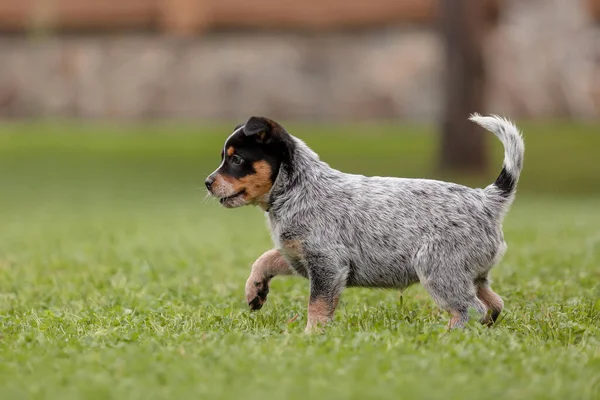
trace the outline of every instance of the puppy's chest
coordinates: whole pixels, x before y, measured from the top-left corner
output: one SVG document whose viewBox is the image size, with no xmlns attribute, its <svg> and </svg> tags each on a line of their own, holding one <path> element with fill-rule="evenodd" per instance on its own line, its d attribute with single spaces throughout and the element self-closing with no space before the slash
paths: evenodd
<svg viewBox="0 0 600 400">
<path fill-rule="evenodd" d="M 296 230 L 283 228 L 281 224 L 274 223 L 270 221 L 271 234 L 274 245 L 280 252 L 293 269 L 300 275 L 307 277 L 307 273 L 305 261 L 305 255 L 306 251 L 302 235 Z"/>
</svg>

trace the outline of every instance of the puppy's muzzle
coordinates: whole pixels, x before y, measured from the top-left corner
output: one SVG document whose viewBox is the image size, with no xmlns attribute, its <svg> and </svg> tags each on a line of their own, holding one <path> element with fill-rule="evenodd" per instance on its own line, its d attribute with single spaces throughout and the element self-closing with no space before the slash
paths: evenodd
<svg viewBox="0 0 600 400">
<path fill-rule="evenodd" d="M 205 184 L 208 190 L 212 192 L 211 189 L 213 184 L 215 180 L 214 174 L 210 174 L 205 181 Z"/>
</svg>

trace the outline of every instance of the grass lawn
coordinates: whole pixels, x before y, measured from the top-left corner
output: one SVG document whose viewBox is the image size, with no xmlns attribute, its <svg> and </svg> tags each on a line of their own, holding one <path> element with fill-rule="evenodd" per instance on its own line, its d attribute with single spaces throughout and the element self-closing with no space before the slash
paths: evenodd
<svg viewBox="0 0 600 400">
<path fill-rule="evenodd" d="M 264 309 L 250 314 L 244 301 L 244 286 L 252 261 L 271 245 L 261 211 L 250 208 L 226 210 L 213 201 L 204 201 L 203 178 L 217 166 L 220 148 L 230 126 L 198 128 L 168 124 L 149 126 L 84 125 L 71 123 L 32 124 L 5 124 L 0 127 L 0 399 L 202 399 L 337 398 L 476 399 L 600 399 L 600 163 L 597 159 L 600 127 L 562 124 L 523 124 L 527 148 L 525 169 L 518 198 L 504 225 L 509 249 L 502 263 L 493 270 L 494 287 L 507 304 L 499 324 L 489 330 L 472 323 L 465 331 L 446 331 L 447 316 L 436 308 L 421 286 L 410 287 L 402 296 L 397 291 L 346 289 L 333 323 L 324 335 L 305 336 L 308 284 L 300 278 L 276 278 Z M 434 137 L 426 127 L 369 126 L 333 129 L 304 125 L 294 130 L 334 166 L 349 171 L 371 174 L 433 177 Z M 500 169 L 501 147 L 489 136 L 494 155 L 493 167 L 481 178 L 463 178 L 476 183 L 490 183 Z"/>
</svg>

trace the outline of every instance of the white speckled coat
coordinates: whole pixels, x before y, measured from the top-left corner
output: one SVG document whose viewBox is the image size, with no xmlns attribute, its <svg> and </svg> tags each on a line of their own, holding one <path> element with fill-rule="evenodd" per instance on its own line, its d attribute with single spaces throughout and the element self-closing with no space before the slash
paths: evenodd
<svg viewBox="0 0 600 400">
<path fill-rule="evenodd" d="M 269 194 L 270 207 L 267 216 L 274 244 L 295 272 L 310 280 L 311 299 L 321 298 L 336 299 L 345 286 L 403 288 L 420 281 L 440 306 L 454 314 L 452 326 L 462 326 L 468 319 L 468 309 L 472 307 L 484 314 L 490 311 L 497 317 L 502 307 L 501 299 L 489 289 L 488 272 L 500 260 L 506 249 L 501 223 L 515 197 L 516 186 L 523 164 L 524 144 L 518 129 L 510 122 L 497 116 L 485 117 L 474 115 L 471 119 L 494 133 L 505 145 L 505 158 L 502 172 L 495 183 L 483 189 L 473 189 L 457 184 L 433 180 L 384 177 L 369 177 L 343 173 L 330 167 L 300 140 L 293 137 L 292 169 L 282 166 Z"/>
</svg>

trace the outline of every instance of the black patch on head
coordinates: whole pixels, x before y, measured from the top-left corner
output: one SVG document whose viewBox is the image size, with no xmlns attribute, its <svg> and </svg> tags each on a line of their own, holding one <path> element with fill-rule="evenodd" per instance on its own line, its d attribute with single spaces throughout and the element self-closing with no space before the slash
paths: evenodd
<svg viewBox="0 0 600 400">
<path fill-rule="evenodd" d="M 225 155 L 225 159 L 219 172 L 237 179 L 256 173 L 254 167 L 254 163 L 258 161 L 266 161 L 271 168 L 271 181 L 274 182 L 282 165 L 291 165 L 291 154 L 293 154 L 293 141 L 285 129 L 275 122 L 265 118 L 259 117 L 252 117 L 243 125 L 238 125 L 235 129 L 236 133 L 230 137 L 225 145 L 226 149 L 232 146 L 235 150 L 235 154 L 243 159 L 242 163 L 237 165 L 232 162 L 232 156 Z"/>
<path fill-rule="evenodd" d="M 271 126 L 265 118 L 257 117 L 251 117 L 246 123 L 243 130 L 246 136 L 262 135 L 261 136 L 271 135 L 272 131 Z"/>
<path fill-rule="evenodd" d="M 249 118 L 247 122 L 244 125 L 243 131 L 246 136 L 254 137 L 256 141 L 262 143 L 287 142 L 287 143 L 291 142 L 289 135 L 282 126 L 274 121 L 264 117 L 258 117 L 254 116 Z"/>
<path fill-rule="evenodd" d="M 507 197 L 512 194 L 515 188 L 516 184 L 514 177 L 506 170 L 506 167 L 503 167 L 502 171 L 494 183 L 494 184 L 501 192 L 502 196 Z"/>
</svg>

